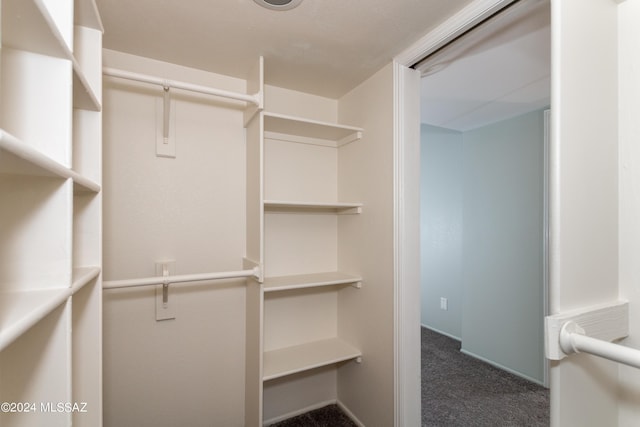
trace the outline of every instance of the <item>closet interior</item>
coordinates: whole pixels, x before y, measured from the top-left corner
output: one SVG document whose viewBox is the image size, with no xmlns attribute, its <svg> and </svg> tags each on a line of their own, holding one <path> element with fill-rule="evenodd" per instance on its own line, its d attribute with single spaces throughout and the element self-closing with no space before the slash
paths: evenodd
<svg viewBox="0 0 640 427">
<path fill-rule="evenodd" d="M 0 115 L 0 306 L 0 402 L 32 402 L 37 408 L 0 414 L 1 426 L 103 425 L 103 396 L 102 169 L 102 23 L 94 0 L 2 0 Z M 246 283 L 245 425 L 262 425 L 326 404 L 340 402 L 338 390 L 343 367 L 352 375 L 366 356 L 354 338 L 358 328 L 351 323 L 357 312 L 349 309 L 367 286 L 358 262 L 357 236 L 363 233 L 367 207 L 357 196 L 357 173 L 350 170 L 360 164 L 358 153 L 364 153 L 363 128 L 295 116 L 265 108 L 264 63 L 261 57 L 247 79 L 247 93 L 257 102 L 248 102 L 244 114 L 246 153 L 246 243 L 243 276 L 251 276 Z M 57 402 L 87 404 L 72 411 L 57 409 Z M 352 183 L 345 189 L 343 176 Z M 105 282 L 105 288 L 118 286 Z"/>
<path fill-rule="evenodd" d="M 213 89 L 110 68 L 104 70 L 110 76 L 227 97 L 246 102 L 244 116 L 246 159 L 246 247 L 242 271 L 170 275 L 160 278 L 105 280 L 104 289 L 182 283 L 201 280 L 247 277 L 246 318 L 245 425 L 260 425 L 313 407 L 337 402 L 337 368 L 347 363 L 358 363 L 363 355 L 359 348 L 339 335 L 339 306 L 341 298 L 356 296 L 362 286 L 363 279 L 358 271 L 341 269 L 340 250 L 348 250 L 350 239 L 340 236 L 358 224 L 365 206 L 359 201 L 342 199 L 338 167 L 348 167 L 348 162 L 340 162 L 340 153 L 347 146 L 362 139 L 363 128 L 326 122 L 269 111 L 265 108 L 264 61 L 261 57 L 247 79 L 247 93 L 218 92 Z"/>
<path fill-rule="evenodd" d="M 102 379 L 101 198 L 102 80 L 101 69 L 102 25 L 94 0 L 2 0 L 0 85 L 0 285 L 0 402 L 13 402 L 14 406 L 0 412 L 0 426 L 96 426 L 102 423 Z M 58 407 L 77 402 L 77 407 Z"/>
</svg>

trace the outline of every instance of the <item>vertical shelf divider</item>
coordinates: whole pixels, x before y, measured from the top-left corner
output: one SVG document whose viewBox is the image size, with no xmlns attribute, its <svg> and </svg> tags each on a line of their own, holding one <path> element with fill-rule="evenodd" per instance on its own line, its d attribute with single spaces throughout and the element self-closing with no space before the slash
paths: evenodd
<svg viewBox="0 0 640 427">
<path fill-rule="evenodd" d="M 264 118 L 262 110 L 264 103 L 264 64 L 261 56 L 247 78 L 247 93 L 258 93 L 260 101 L 259 106 L 249 106 L 244 113 L 244 123 L 246 130 L 246 246 L 245 266 L 260 266 L 260 280 L 247 279 L 246 302 L 245 415 L 245 425 L 255 427 L 262 426 L 263 398 L 262 382 L 263 366 L 262 360 L 263 348 L 263 322 L 264 302 L 262 281 L 264 273 Z"/>
</svg>

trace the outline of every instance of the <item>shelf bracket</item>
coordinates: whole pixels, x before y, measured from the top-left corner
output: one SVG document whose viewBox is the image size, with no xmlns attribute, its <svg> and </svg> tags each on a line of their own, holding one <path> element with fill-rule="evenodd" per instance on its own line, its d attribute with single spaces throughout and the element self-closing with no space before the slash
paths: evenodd
<svg viewBox="0 0 640 427">
<path fill-rule="evenodd" d="M 169 320 L 175 319 L 174 307 L 170 306 L 169 301 L 169 283 L 166 279 L 163 281 L 158 281 L 163 284 L 156 286 L 156 321 Z M 175 260 L 168 260 L 166 261 L 160 261 L 156 262 L 156 276 L 167 277 L 175 274 Z"/>
<path fill-rule="evenodd" d="M 362 281 L 358 281 L 351 284 L 351 285 L 353 288 L 360 289 L 362 288 Z"/>
<path fill-rule="evenodd" d="M 609 342 L 626 337 L 629 333 L 629 303 L 625 301 L 614 301 L 602 305 L 578 309 L 574 311 L 547 316 L 545 320 L 545 349 L 546 357 L 551 360 L 560 360 L 568 356 L 571 352 L 564 351 L 572 349 L 570 345 L 563 346 L 563 328 L 568 325 L 567 333 L 580 333 L 589 337 Z"/>
<path fill-rule="evenodd" d="M 362 356 L 358 356 L 360 357 L 356 357 L 355 360 L 356 363 L 361 364 L 362 362 Z"/>
<path fill-rule="evenodd" d="M 167 283 L 163 283 L 162 297 L 163 301 L 163 307 L 165 310 L 168 306 L 168 296 L 169 284 Z"/>
<path fill-rule="evenodd" d="M 163 99 L 157 98 L 156 105 L 156 156 L 161 157 L 172 158 L 176 158 L 176 132 L 175 101 L 171 99 L 170 86 L 166 82 L 163 86 Z"/>
<path fill-rule="evenodd" d="M 163 88 L 164 92 L 163 99 L 163 144 L 169 144 L 170 115 L 171 109 L 171 105 L 170 86 L 164 84 Z"/>
</svg>

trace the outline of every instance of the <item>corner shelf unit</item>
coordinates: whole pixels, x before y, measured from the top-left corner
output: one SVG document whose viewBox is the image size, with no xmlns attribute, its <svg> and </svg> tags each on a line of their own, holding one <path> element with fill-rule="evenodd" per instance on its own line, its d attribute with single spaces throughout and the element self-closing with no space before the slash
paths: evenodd
<svg viewBox="0 0 640 427">
<path fill-rule="evenodd" d="M 341 294 L 356 299 L 364 279 L 357 274 L 339 271 L 339 224 L 349 227 L 357 223 L 365 208 L 361 202 L 340 200 L 339 193 L 338 153 L 350 144 L 362 141 L 363 128 L 259 110 L 245 118 L 247 150 L 247 259 L 262 267 L 262 280 L 250 280 L 247 288 L 246 399 L 245 425 L 258 426 L 337 397 L 337 369 L 341 364 L 359 362 L 363 355 L 359 348 L 339 335 L 338 301 Z M 259 86 L 263 84 L 249 81 L 248 86 Z"/>
<path fill-rule="evenodd" d="M 0 27 L 0 218 L 0 336 L 0 401 L 19 402 L 86 402 L 91 409 L 88 413 L 0 413 L 0 425 L 98 426 L 102 424 L 101 341 L 101 202 L 101 117 L 102 78 L 101 71 L 102 27 L 95 0 L 0 0 L 2 23 Z"/>
</svg>

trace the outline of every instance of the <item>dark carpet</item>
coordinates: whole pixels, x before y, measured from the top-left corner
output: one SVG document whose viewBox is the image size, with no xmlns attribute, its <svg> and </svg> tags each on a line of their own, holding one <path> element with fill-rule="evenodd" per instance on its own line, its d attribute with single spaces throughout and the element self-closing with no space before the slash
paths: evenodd
<svg viewBox="0 0 640 427">
<path fill-rule="evenodd" d="M 492 366 L 460 352 L 460 342 L 422 327 L 422 427 L 526 427 L 549 426 L 549 392 L 545 388 Z M 273 424 L 272 427 L 355 427 L 356 425 L 334 404 Z"/>
<path fill-rule="evenodd" d="M 549 391 L 545 388 L 492 366 L 460 352 L 460 342 L 422 327 L 422 425 L 443 427 L 472 426 L 510 427 L 515 426 L 549 426 Z"/>
<path fill-rule="evenodd" d="M 336 404 L 332 404 L 324 407 L 271 425 L 271 427 L 358 427 L 348 416 L 344 414 Z"/>
</svg>

